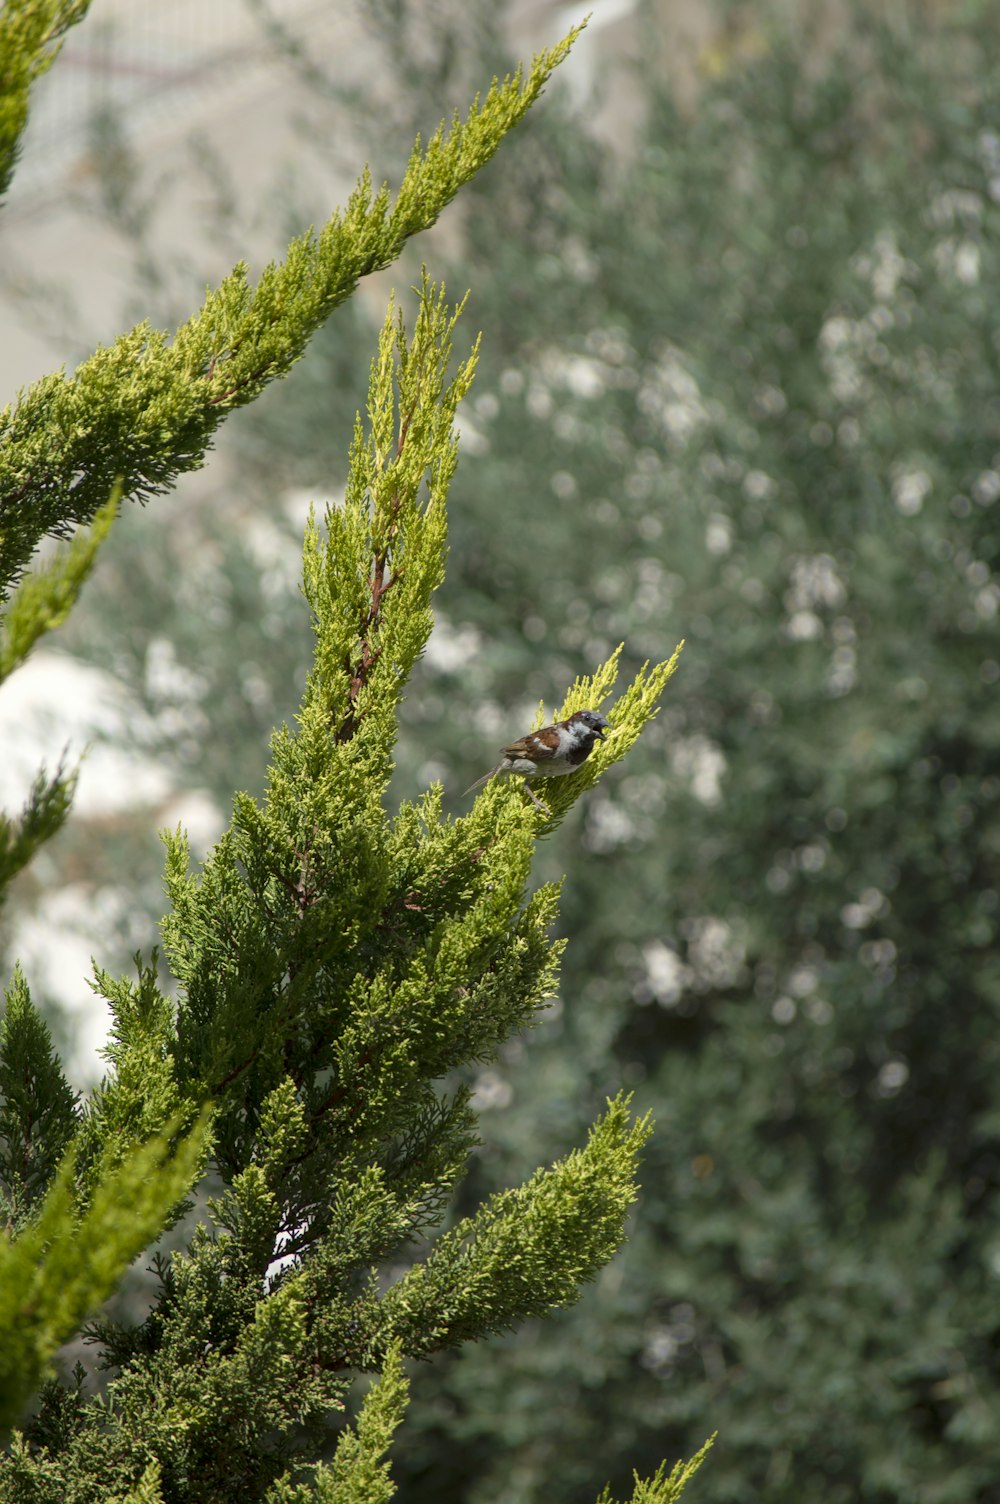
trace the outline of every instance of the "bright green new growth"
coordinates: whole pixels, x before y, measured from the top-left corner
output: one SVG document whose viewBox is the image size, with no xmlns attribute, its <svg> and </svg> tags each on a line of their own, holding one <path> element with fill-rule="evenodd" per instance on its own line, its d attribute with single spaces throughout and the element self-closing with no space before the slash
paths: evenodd
<svg viewBox="0 0 1000 1504">
<path fill-rule="evenodd" d="M 203 1163 L 204 1127 L 176 1143 L 168 1130 L 135 1148 L 120 1168 L 97 1184 L 83 1213 L 75 1213 L 73 1154 L 66 1156 L 33 1222 L 15 1241 L 0 1241 L 0 1330 L 5 1336 L 0 1348 L 0 1425 L 11 1425 L 37 1384 L 54 1350 L 78 1331 L 85 1317 L 115 1290 L 123 1271 L 160 1232 L 169 1208 L 183 1200 Z"/>
<path fill-rule="evenodd" d="M 624 1504 L 676 1504 L 685 1487 L 703 1463 L 715 1440 L 713 1435 L 687 1463 L 678 1462 L 667 1476 L 664 1463 L 651 1478 L 641 1479 L 635 1474 L 635 1487 L 631 1496 Z M 596 1504 L 618 1504 L 612 1497 L 609 1489 L 605 1489 Z"/>
<path fill-rule="evenodd" d="M 525 1185 L 493 1196 L 479 1212 L 440 1239 L 426 1261 L 405 1275 L 381 1302 L 381 1318 L 395 1334 L 405 1337 L 407 1351 L 415 1356 L 481 1336 L 485 1332 L 502 1332 L 528 1316 L 541 1316 L 578 1298 L 580 1285 L 611 1259 L 620 1244 L 625 1216 L 634 1199 L 634 1172 L 640 1150 L 652 1128 L 649 1118 L 630 1123 L 627 1098 L 618 1097 L 592 1130 L 587 1145 L 547 1171 L 539 1170 Z"/>
<path fill-rule="evenodd" d="M 7 1232 L 15 1232 L 24 1224 L 49 1185 L 77 1127 L 77 1095 L 68 1084 L 52 1048 L 51 1033 L 33 1004 L 19 964 L 5 993 L 5 1009 L 0 1025 L 0 1210 Z"/>
<path fill-rule="evenodd" d="M 158 1234 L 183 1201 L 204 1164 L 208 1124 L 206 1115 L 181 1137 L 179 1117 L 169 1123 L 162 1115 L 150 1136 L 121 1138 L 107 1164 L 81 1179 L 76 1142 L 81 1120 L 76 1098 L 52 1049 L 50 1032 L 34 1006 L 19 966 L 5 995 L 5 1010 L 0 1023 L 0 1372 L 0 1426 L 9 1426 L 19 1417 L 57 1347 L 75 1334 L 88 1314 L 113 1292 L 126 1268 Z"/>
</svg>

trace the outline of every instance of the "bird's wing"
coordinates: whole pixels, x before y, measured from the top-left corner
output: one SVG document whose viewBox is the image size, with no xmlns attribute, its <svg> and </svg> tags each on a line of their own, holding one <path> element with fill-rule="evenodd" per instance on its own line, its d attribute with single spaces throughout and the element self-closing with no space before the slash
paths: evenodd
<svg viewBox="0 0 1000 1504">
<path fill-rule="evenodd" d="M 529 733 L 514 743 L 502 749 L 503 755 L 511 759 L 526 759 L 534 761 L 556 753 L 561 745 L 560 730 L 554 726 L 547 726 L 535 732 Z"/>
</svg>

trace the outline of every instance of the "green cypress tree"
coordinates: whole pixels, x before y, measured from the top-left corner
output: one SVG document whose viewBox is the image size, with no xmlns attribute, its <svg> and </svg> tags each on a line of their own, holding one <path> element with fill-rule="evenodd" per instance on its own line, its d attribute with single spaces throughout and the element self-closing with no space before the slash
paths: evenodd
<svg viewBox="0 0 1000 1504">
<path fill-rule="evenodd" d="M 406 1404 L 403 1358 L 425 1357 L 570 1304 L 620 1246 L 649 1125 L 619 1092 L 592 1125 L 585 1144 L 432 1237 L 476 1139 L 475 1115 L 457 1069 L 494 1058 L 510 1034 L 531 1024 L 551 994 L 561 943 L 550 938 L 558 887 L 527 888 L 534 846 L 637 740 L 677 662 L 677 654 L 631 678 L 609 711 L 615 734 L 539 808 L 514 784 L 493 782 L 461 820 L 443 817 L 439 785 L 390 816 L 384 807 L 402 691 L 432 629 L 431 598 L 444 576 L 447 495 L 457 462 L 456 409 L 471 384 L 477 350 L 449 373 L 455 311 L 425 278 L 410 334 L 391 305 L 371 367 L 366 422 L 356 421 L 345 499 L 307 527 L 302 582 L 314 633 L 313 661 L 294 726 L 276 729 L 263 800 L 236 794 L 230 826 L 197 874 L 182 830 L 167 835 L 165 951 L 179 996 L 163 991 L 154 950 L 131 981 L 97 967 L 94 985 L 113 1015 L 105 1080 L 81 1107 L 66 1083 L 20 972 L 14 974 L 0 1036 L 0 1172 L 9 1228 L 0 1252 L 3 1402 L 6 1418 L 48 1358 L 134 1255 L 191 1205 L 183 1199 L 211 1163 L 216 1190 L 172 1257 L 155 1257 L 156 1297 L 144 1320 L 97 1316 L 87 1327 L 107 1383 L 93 1394 L 84 1371 L 44 1383 L 37 1412 L 0 1460 L 3 1504 L 265 1500 L 273 1504 L 388 1500 L 393 1491 L 384 1455 Z M 20 581 L 6 614 L 3 664 L 9 669 L 70 609 L 123 493 L 141 500 L 202 459 L 214 427 L 298 357 L 310 333 L 366 271 L 389 260 L 495 149 L 565 52 L 572 36 L 422 149 L 416 148 L 394 208 L 364 180 L 343 218 L 301 242 L 250 291 L 239 269 L 170 343 L 142 326 L 76 372 L 36 384 L 3 419 L 0 477 L 10 520 L 2 538 L 3 582 Z M 24 3 L 3 12 L 18 77 L 31 82 L 55 35 L 85 9 Z M 73 778 L 56 777 L 5 832 L 10 873 L 66 815 Z M 604 703 L 617 687 L 619 653 L 570 688 L 560 713 Z M 634 1486 L 635 1500 L 674 1501 L 705 1453 Z M 22 573 L 38 539 L 98 519 L 42 573 Z M 357 1375 L 378 1375 L 352 1427 L 334 1428 Z"/>
</svg>

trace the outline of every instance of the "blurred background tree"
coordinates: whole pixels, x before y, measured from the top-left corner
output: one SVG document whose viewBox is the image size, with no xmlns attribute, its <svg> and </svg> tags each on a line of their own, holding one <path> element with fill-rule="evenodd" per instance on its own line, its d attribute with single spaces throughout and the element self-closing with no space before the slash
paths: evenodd
<svg viewBox="0 0 1000 1504">
<path fill-rule="evenodd" d="M 568 869 L 561 923 L 571 936 L 560 1009 L 475 1084 L 485 1137 L 467 1204 L 532 1168 L 537 1140 L 568 1146 L 622 1081 L 656 1117 L 635 1234 L 589 1299 L 557 1322 L 438 1361 L 419 1377 L 398 1465 L 403 1498 L 486 1503 L 585 1499 L 597 1443 L 614 1487 L 719 1429 L 718 1449 L 696 1485 L 706 1501 L 965 1504 L 1000 1500 L 1000 872 L 998 219 L 1000 215 L 999 8 L 914 5 L 847 10 L 810 27 L 761 5 L 726 6 L 685 90 L 671 86 L 653 11 L 626 89 L 635 110 L 627 140 L 587 127 L 594 103 L 559 95 L 466 193 L 461 232 L 434 249 L 434 273 L 476 289 L 469 317 L 486 334 L 475 396 L 465 413 L 443 618 L 405 704 L 397 780 L 407 792 L 438 776 L 456 793 L 584 667 L 624 637 L 628 667 L 689 643 L 666 710 L 626 771 L 604 783 L 539 864 L 539 878 Z M 147 544 L 157 518 L 111 538 L 123 589 L 145 598 L 149 630 L 123 658 L 113 600 L 75 618 L 76 648 L 132 684 L 151 745 L 166 746 L 179 777 L 221 799 L 236 778 L 256 790 L 265 736 L 307 652 L 288 512 L 303 492 L 335 489 L 359 388 L 347 322 L 370 338 L 357 304 L 237 430 L 239 489 L 227 507 L 192 519 L 203 571 L 178 606 L 159 589 L 163 560 Z M 475 74 L 502 67 L 500 17 L 400 3 L 371 7 L 384 30 L 386 69 L 376 101 L 356 101 L 366 129 L 426 126 Z M 154 907 L 159 858 L 151 846 L 134 868 Z M 321 90 L 305 40 L 274 34 Z M 396 166 L 369 134 L 376 174 Z"/>
</svg>

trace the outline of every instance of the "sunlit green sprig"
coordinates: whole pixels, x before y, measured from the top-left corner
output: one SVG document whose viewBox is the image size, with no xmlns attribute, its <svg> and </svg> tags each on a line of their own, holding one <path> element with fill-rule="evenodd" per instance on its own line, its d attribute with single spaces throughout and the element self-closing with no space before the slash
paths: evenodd
<svg viewBox="0 0 1000 1504">
<path fill-rule="evenodd" d="M 305 541 L 304 588 L 313 613 L 318 646 L 300 719 L 301 735 L 318 731 L 324 741 L 332 724 L 337 742 L 381 749 L 378 766 L 356 748 L 360 772 L 383 788 L 391 770 L 387 758 L 395 739 L 395 716 L 402 688 L 432 629 L 430 597 L 443 579 L 447 530 L 445 498 L 458 459 L 455 413 L 473 380 L 478 344 L 449 380 L 453 330 L 463 308 L 448 309 L 442 289 L 433 287 L 425 277 L 412 336 L 408 341 L 400 315 L 391 302 L 371 368 L 367 432 L 356 425 L 344 504 L 327 510 L 325 540 L 312 520 Z"/>
<path fill-rule="evenodd" d="M 341 1432 L 332 1461 L 317 1467 L 310 1482 L 296 1484 L 285 1478 L 273 1485 L 266 1497 L 265 1504 L 388 1504 L 396 1492 L 385 1455 L 405 1412 L 409 1388 L 397 1344 L 387 1354 L 379 1380 L 367 1392 L 355 1425 Z"/>
<path fill-rule="evenodd" d="M 542 783 L 542 795 L 550 813 L 539 810 L 525 797 L 520 778 L 494 779 L 485 785 L 468 820 L 492 824 L 499 808 L 520 806 L 520 816 L 541 834 L 555 829 L 578 798 L 592 787 L 609 767 L 623 758 L 636 742 L 646 724 L 657 716 L 662 692 L 677 668 L 684 645 L 682 640 L 669 659 L 650 667 L 647 661 L 606 713 L 613 729 L 598 743 L 578 772 Z M 558 711 L 553 715 L 540 705 L 533 724 L 536 728 L 585 708 L 600 710 L 616 689 L 619 663 L 623 644 L 591 675 L 578 678 L 567 693 Z M 483 814 L 475 812 L 481 806 Z"/>
<path fill-rule="evenodd" d="M 12 178 L 27 117 L 30 89 L 56 60 L 66 31 L 84 18 L 91 0 L 6 0 L 0 12 L 0 158 L 0 199 L 6 194 Z"/>
<path fill-rule="evenodd" d="M 43 767 L 35 777 L 19 816 L 10 816 L 0 811 L 0 903 L 4 898 L 11 881 L 32 859 L 39 848 L 61 828 L 69 814 L 78 776 L 75 770 L 66 775 L 61 764 L 51 776 Z"/>
<path fill-rule="evenodd" d="M 76 1157 L 72 1149 L 66 1154 L 35 1216 L 14 1241 L 0 1233 L 0 1426 L 12 1424 L 59 1347 L 77 1331 L 86 1315 L 109 1296 L 134 1258 L 159 1234 L 171 1207 L 184 1198 L 202 1165 L 207 1120 L 203 1117 L 181 1140 L 174 1141 L 175 1124 L 141 1144 L 132 1143 L 116 1168 L 94 1185 L 83 1211 L 79 1211 Z"/>
<path fill-rule="evenodd" d="M 594 784 L 608 767 L 621 760 L 632 748 L 645 726 L 659 714 L 661 694 L 678 666 L 684 645 L 682 640 L 668 659 L 651 667 L 647 661 L 629 684 L 622 689 L 607 714 L 613 728 L 604 742 L 599 741 L 578 775 L 570 792 L 573 798 Z M 601 709 L 616 690 L 619 660 L 624 645 L 620 645 L 608 660 L 593 675 L 578 678 L 568 692 L 555 718 L 563 718 L 582 708 Z"/>
<path fill-rule="evenodd" d="M 92 526 L 82 530 L 46 564 L 23 577 L 0 618 L 0 684 L 22 663 L 41 636 L 63 624 L 93 568 L 100 547 L 106 538 L 116 517 L 121 498 L 121 483 L 116 481 L 107 502 L 96 512 Z"/>
<path fill-rule="evenodd" d="M 92 569 L 99 549 L 116 518 L 121 490 L 117 483 L 89 529 L 82 529 L 49 563 L 22 577 L 0 620 L 0 684 L 22 663 L 41 636 L 63 624 Z M 60 829 L 70 810 L 77 781 L 77 770 L 64 774 L 62 764 L 52 776 L 41 769 L 35 779 L 19 818 L 0 813 L 0 903 L 12 878 L 27 865 L 41 845 Z"/>
<path fill-rule="evenodd" d="M 685 1462 L 677 1462 L 668 1475 L 665 1464 L 661 1464 L 654 1475 L 645 1479 L 634 1473 L 635 1486 L 628 1500 L 621 1504 L 676 1504 L 685 1488 L 704 1462 L 715 1441 L 715 1435 L 703 1444 L 697 1453 Z M 612 1497 L 610 1488 L 605 1488 L 596 1504 L 619 1504 Z"/>
<path fill-rule="evenodd" d="M 609 1102 L 605 1114 L 594 1124 L 585 1147 L 574 1151 L 548 1170 L 539 1170 L 522 1186 L 496 1194 L 477 1212 L 440 1238 L 425 1261 L 414 1266 L 384 1294 L 374 1294 L 356 1309 L 355 1361 L 366 1366 L 389 1338 L 402 1341 L 405 1352 L 417 1356 L 512 1327 L 517 1321 L 572 1303 L 621 1244 L 626 1216 L 636 1197 L 635 1177 L 639 1152 L 653 1128 L 649 1116 L 633 1121 L 629 1111 L 630 1099 L 623 1094 Z"/>
</svg>

